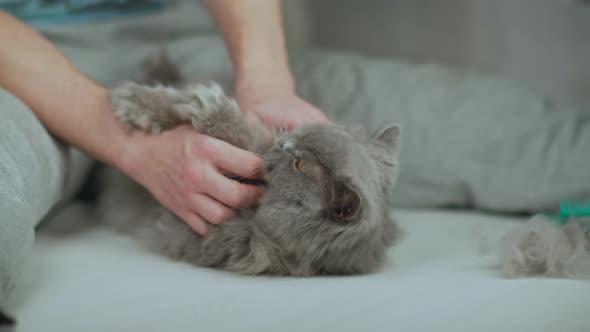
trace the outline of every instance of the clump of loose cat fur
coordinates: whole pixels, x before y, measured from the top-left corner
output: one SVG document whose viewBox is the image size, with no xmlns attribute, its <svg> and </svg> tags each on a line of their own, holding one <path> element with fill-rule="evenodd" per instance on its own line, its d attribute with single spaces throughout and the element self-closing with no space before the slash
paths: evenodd
<svg viewBox="0 0 590 332">
<path fill-rule="evenodd" d="M 582 278 L 590 276 L 588 272 L 590 260 L 590 244 L 584 227 L 578 222 L 572 221 L 562 225 L 548 219 L 541 214 L 530 219 L 526 224 L 507 233 L 502 240 L 498 251 L 498 255 L 501 271 L 507 277 L 537 276 Z"/>
<path fill-rule="evenodd" d="M 266 184 L 265 193 L 256 208 L 239 210 L 235 219 L 221 225 L 210 225 L 207 236 L 201 237 L 159 203 L 142 187 L 114 169 L 104 169 L 102 177 L 104 182 L 99 204 L 104 219 L 119 230 L 134 236 L 155 250 L 172 258 L 203 266 L 208 266 L 245 274 L 269 274 L 303 276 L 322 274 L 352 274 L 373 272 L 383 264 L 387 249 L 395 243 L 400 233 L 397 223 L 390 218 L 391 192 L 398 172 L 399 130 L 398 125 L 388 125 L 370 136 L 332 124 L 321 124 L 305 126 L 288 133 L 274 133 L 257 122 L 247 125 L 234 100 L 226 96 L 218 86 L 190 85 L 175 87 L 126 83 L 112 90 L 114 111 L 118 118 L 131 129 L 158 132 L 188 123 L 201 132 L 264 156 L 263 175 Z"/>
</svg>

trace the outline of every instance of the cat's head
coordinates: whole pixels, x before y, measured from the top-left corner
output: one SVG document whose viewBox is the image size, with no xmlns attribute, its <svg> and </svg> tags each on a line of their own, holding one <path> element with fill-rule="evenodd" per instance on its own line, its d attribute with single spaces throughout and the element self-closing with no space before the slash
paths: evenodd
<svg viewBox="0 0 590 332">
<path fill-rule="evenodd" d="M 264 172 L 268 187 L 258 209 L 256 221 L 261 234 L 279 250 L 278 257 L 285 273 L 306 276 L 320 273 L 337 274 L 363 273 L 376 269 L 382 262 L 386 251 L 398 234 L 397 226 L 389 217 L 391 192 L 398 170 L 397 156 L 399 148 L 400 128 L 396 125 L 390 125 L 369 136 L 347 130 L 335 125 L 310 125 L 278 137 L 272 149 L 265 154 Z"/>
</svg>

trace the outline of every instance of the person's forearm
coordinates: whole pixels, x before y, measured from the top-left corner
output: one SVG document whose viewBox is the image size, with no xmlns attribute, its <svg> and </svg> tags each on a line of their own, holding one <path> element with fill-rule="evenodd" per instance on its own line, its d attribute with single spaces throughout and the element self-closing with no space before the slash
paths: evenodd
<svg viewBox="0 0 590 332">
<path fill-rule="evenodd" d="M 21 100 L 29 107 L 52 134 L 69 143 L 76 146 L 102 161 L 113 164 L 119 160 L 121 149 L 128 138 L 125 129 L 116 119 L 110 110 L 111 105 L 108 91 L 83 75 L 48 41 L 40 35 L 8 14 L 0 11 L 0 46 L 0 73 L 0 86 Z"/>
<path fill-rule="evenodd" d="M 260 80 L 266 77 L 271 78 L 278 84 L 282 84 L 287 89 L 293 89 L 294 85 L 289 67 L 284 36 L 280 4 L 279 0 L 206 0 L 208 7 L 223 35 L 233 63 L 236 75 L 238 80 Z"/>
</svg>

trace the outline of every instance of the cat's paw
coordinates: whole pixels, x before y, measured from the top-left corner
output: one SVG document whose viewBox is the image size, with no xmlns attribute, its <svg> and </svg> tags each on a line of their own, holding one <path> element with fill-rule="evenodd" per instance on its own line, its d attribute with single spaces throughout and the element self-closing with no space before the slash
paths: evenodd
<svg viewBox="0 0 590 332">
<path fill-rule="evenodd" d="M 191 102 L 176 107 L 176 111 L 184 117 L 190 118 L 192 126 L 198 131 L 229 142 L 238 146 L 245 146 L 244 138 L 244 134 L 247 130 L 245 126 L 245 121 L 234 98 L 227 96 L 218 84 L 212 83 L 208 85 L 199 84 L 186 87 L 183 91 L 191 96 Z"/>
<path fill-rule="evenodd" d="M 163 130 L 170 129 L 182 123 L 182 119 L 176 114 L 176 106 L 188 102 L 179 90 L 170 87 L 141 85 L 131 82 L 126 82 L 111 90 L 111 100 L 114 113 L 120 121 L 124 123 L 127 127 L 134 129 L 141 129 L 153 133 L 157 133 Z"/>
<path fill-rule="evenodd" d="M 221 87 L 215 83 L 211 83 L 208 85 L 199 84 L 188 86 L 184 90 L 191 98 L 194 102 L 189 103 L 177 106 L 176 110 L 185 116 L 190 117 L 193 125 L 196 129 L 200 131 L 207 128 L 211 125 L 226 123 L 239 115 L 238 107 L 236 101 L 232 98 L 226 95 Z"/>
</svg>

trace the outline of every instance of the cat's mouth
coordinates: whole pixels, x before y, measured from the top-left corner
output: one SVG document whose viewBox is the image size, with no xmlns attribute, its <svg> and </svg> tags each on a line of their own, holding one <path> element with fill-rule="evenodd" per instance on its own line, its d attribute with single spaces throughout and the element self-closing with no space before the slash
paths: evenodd
<svg viewBox="0 0 590 332">
<path fill-rule="evenodd" d="M 279 146 L 275 144 L 275 146 L 269 151 L 264 155 L 264 158 L 261 169 L 262 169 L 262 173 L 265 178 L 270 174 L 272 173 L 277 164 L 280 160 L 281 158 L 282 150 Z"/>
<path fill-rule="evenodd" d="M 272 149 L 264 155 L 264 159 L 260 168 L 261 178 L 258 179 L 244 178 L 240 176 L 228 173 L 223 174 L 227 177 L 231 179 L 239 182 L 245 184 L 260 186 L 265 186 L 269 183 L 267 182 L 268 176 L 274 169 L 278 160 L 280 152 L 276 150 L 276 148 Z"/>
<path fill-rule="evenodd" d="M 266 186 L 267 182 L 263 179 L 254 179 L 244 178 L 236 175 L 230 174 L 225 174 L 225 176 L 240 183 L 244 184 L 260 186 Z"/>
</svg>

